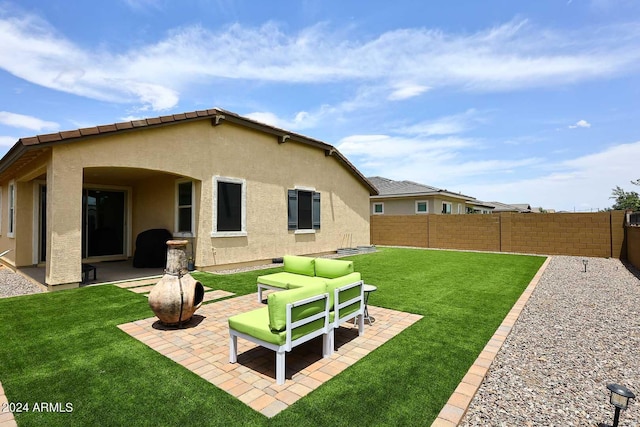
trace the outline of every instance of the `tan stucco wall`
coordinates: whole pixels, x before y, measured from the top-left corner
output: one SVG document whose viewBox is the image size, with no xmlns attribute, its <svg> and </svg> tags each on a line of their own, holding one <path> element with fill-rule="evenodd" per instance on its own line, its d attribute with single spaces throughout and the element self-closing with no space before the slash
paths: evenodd
<svg viewBox="0 0 640 427">
<path fill-rule="evenodd" d="M 379 203 L 384 203 L 384 215 L 412 215 L 416 214 L 416 201 L 426 201 L 428 204 L 428 214 L 442 214 L 442 203 L 445 202 L 451 203 L 452 207 L 452 214 L 458 214 L 458 206 L 460 206 L 460 214 L 466 213 L 466 206 L 464 201 L 456 198 L 436 197 L 431 196 L 427 197 L 421 196 L 416 197 L 396 198 L 371 198 L 370 207 L 370 214 L 375 216 L 374 209 L 374 204 Z"/>
<path fill-rule="evenodd" d="M 32 161 L 29 168 L 20 170 L 9 178 L 0 182 L 2 192 L 0 200 L 0 252 L 11 249 L 1 260 L 12 267 L 33 264 L 33 258 L 34 196 L 34 190 L 38 184 L 33 179 L 46 172 L 46 167 L 50 160 L 50 151 L 45 151 Z M 7 237 L 9 223 L 8 214 L 9 201 L 8 196 L 8 188 L 11 181 L 15 183 L 16 220 L 14 237 Z"/>
<path fill-rule="evenodd" d="M 32 236 L 34 219 L 33 192 L 34 188 L 32 182 L 16 182 L 16 194 L 21 197 L 16 197 L 16 227 L 15 238 L 20 240 L 16 243 L 15 260 L 16 265 L 27 265 L 33 263 L 33 239 L 28 238 Z"/>
<path fill-rule="evenodd" d="M 0 214 L 0 252 L 4 252 L 6 250 L 11 250 L 2 259 L 4 263 L 13 266 L 15 265 L 16 251 L 15 253 L 16 243 L 16 239 L 7 236 L 8 226 L 8 181 L 2 183 L 1 187 Z"/>
<path fill-rule="evenodd" d="M 53 146 L 50 160 L 47 165 L 47 197 L 48 229 L 46 282 L 52 285 L 78 282 L 80 278 L 83 170 L 91 168 L 138 168 L 161 172 L 149 178 L 116 183 L 130 187 L 132 204 L 131 249 L 139 232 L 151 228 L 166 228 L 174 232 L 175 212 L 175 181 L 183 176 L 195 181 L 196 207 L 196 266 L 203 268 L 226 264 L 273 258 L 288 254 L 310 254 L 336 250 L 347 237 L 352 246 L 369 244 L 369 193 L 367 188 L 334 157 L 326 156 L 323 150 L 292 141 L 279 145 L 276 137 L 226 122 L 214 128 L 209 120 L 204 120 L 107 136 Z M 213 176 L 246 179 L 247 237 L 212 238 Z M 310 187 L 321 193 L 321 229 L 314 234 L 297 235 L 287 229 L 287 190 L 297 186 Z M 25 249 L 32 258 L 33 248 Z M 29 222 L 33 224 L 32 215 L 29 211 Z"/>
<path fill-rule="evenodd" d="M 133 203 L 132 234 L 134 242 L 137 235 L 141 232 L 150 229 L 162 228 L 173 232 L 174 228 L 174 212 L 173 207 L 175 199 L 175 187 L 176 177 L 168 175 L 162 175 L 140 181 L 139 180 L 133 188 Z"/>
</svg>

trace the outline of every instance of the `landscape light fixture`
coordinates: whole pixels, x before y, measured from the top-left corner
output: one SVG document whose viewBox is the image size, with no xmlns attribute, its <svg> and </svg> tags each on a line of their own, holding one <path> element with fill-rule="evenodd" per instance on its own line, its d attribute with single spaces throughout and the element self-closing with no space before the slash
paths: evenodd
<svg viewBox="0 0 640 427">
<path fill-rule="evenodd" d="M 623 386 L 616 384 L 607 384 L 607 388 L 611 391 L 610 399 L 610 403 L 615 406 L 615 412 L 614 419 L 612 427 L 616 427 L 618 426 L 620 411 L 622 410 L 626 410 L 628 406 L 629 399 L 634 399 L 636 396 L 630 390 Z"/>
<path fill-rule="evenodd" d="M 587 261 L 587 259 L 583 259 L 582 262 L 584 266 L 584 271 L 586 274 L 587 270 L 588 259 Z"/>
</svg>

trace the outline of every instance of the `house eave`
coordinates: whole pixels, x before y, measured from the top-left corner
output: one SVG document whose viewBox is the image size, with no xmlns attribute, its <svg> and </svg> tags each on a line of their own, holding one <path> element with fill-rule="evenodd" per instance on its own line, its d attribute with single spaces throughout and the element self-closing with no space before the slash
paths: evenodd
<svg viewBox="0 0 640 427">
<path fill-rule="evenodd" d="M 201 120 L 211 120 L 213 126 L 218 126 L 226 122 L 234 123 L 244 127 L 274 135 L 280 144 L 289 143 L 293 141 L 301 143 L 323 150 L 326 156 L 335 158 L 354 175 L 369 192 L 371 196 L 379 194 L 377 190 L 369 180 L 343 155 L 334 146 L 318 140 L 246 118 L 224 109 L 216 108 L 130 121 L 47 134 L 43 134 L 19 139 L 16 143 L 0 161 L 0 174 L 7 170 L 28 151 L 36 148 L 43 148 L 59 144 L 82 141 L 119 133 L 129 132 Z"/>
</svg>

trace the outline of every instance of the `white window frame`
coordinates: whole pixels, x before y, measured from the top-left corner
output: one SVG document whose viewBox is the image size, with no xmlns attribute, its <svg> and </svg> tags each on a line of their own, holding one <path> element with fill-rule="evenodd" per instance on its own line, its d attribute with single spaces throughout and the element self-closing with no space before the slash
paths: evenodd
<svg viewBox="0 0 640 427">
<path fill-rule="evenodd" d="M 376 215 L 383 215 L 384 213 L 384 202 L 374 202 L 373 205 L 373 214 Z M 381 212 L 376 212 L 376 205 L 382 206 L 381 207 Z"/>
<path fill-rule="evenodd" d="M 440 213 L 445 214 L 451 214 L 452 212 L 452 203 L 442 201 L 443 208 L 446 206 L 449 208 L 447 209 L 442 209 L 444 210 Z"/>
<path fill-rule="evenodd" d="M 174 230 L 173 237 L 195 237 L 195 203 L 195 184 L 193 180 L 187 179 L 180 179 L 175 181 L 175 215 Z M 192 232 L 179 232 L 179 211 L 181 207 L 187 207 L 187 206 L 191 207 L 191 224 Z M 179 185 L 187 182 L 191 184 L 191 205 L 187 205 L 179 206 Z"/>
<path fill-rule="evenodd" d="M 213 186 L 212 219 L 212 228 L 211 237 L 244 237 L 248 235 L 246 227 L 246 220 L 247 206 L 246 199 L 247 187 L 245 179 L 220 176 L 214 176 L 212 182 Z M 241 184 L 241 231 L 217 231 L 217 224 L 218 188 L 219 182 L 238 184 Z"/>
<path fill-rule="evenodd" d="M 307 192 L 311 193 L 313 198 L 313 193 L 316 193 L 317 191 L 315 187 L 311 187 L 305 186 L 295 185 L 293 189 L 296 190 Z M 309 229 L 300 229 L 298 228 L 294 230 L 294 234 L 316 234 L 316 229 L 313 228 Z M 312 213 L 313 211 L 313 200 L 312 202 Z M 312 215 L 313 217 L 313 212 Z"/>
<path fill-rule="evenodd" d="M 462 214 L 462 206 L 461 204 L 457 204 L 457 212 L 458 214 Z"/>
<path fill-rule="evenodd" d="M 8 211 L 8 225 L 7 236 L 11 238 L 15 238 L 15 218 L 16 220 L 15 211 L 15 205 L 16 197 L 15 199 L 16 191 L 16 185 L 14 180 L 11 180 L 8 185 L 8 189 L 7 193 L 8 197 L 7 207 Z"/>
<path fill-rule="evenodd" d="M 428 201 L 424 200 L 417 200 L 419 201 L 415 201 L 415 213 L 418 214 L 428 214 L 429 212 Z M 426 210 L 424 211 L 419 211 L 418 206 L 424 202 Z"/>
</svg>

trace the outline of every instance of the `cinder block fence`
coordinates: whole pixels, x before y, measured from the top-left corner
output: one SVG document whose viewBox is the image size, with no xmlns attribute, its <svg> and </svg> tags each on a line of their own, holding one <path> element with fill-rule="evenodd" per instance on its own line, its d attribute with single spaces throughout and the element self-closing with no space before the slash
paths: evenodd
<svg viewBox="0 0 640 427">
<path fill-rule="evenodd" d="M 371 243 L 379 245 L 392 245 L 450 249 L 580 256 L 599 257 L 628 258 L 637 268 L 640 263 L 640 227 L 625 227 L 625 214 L 622 210 L 592 213 L 562 213 L 542 214 L 502 213 L 486 215 L 371 215 Z"/>
</svg>

